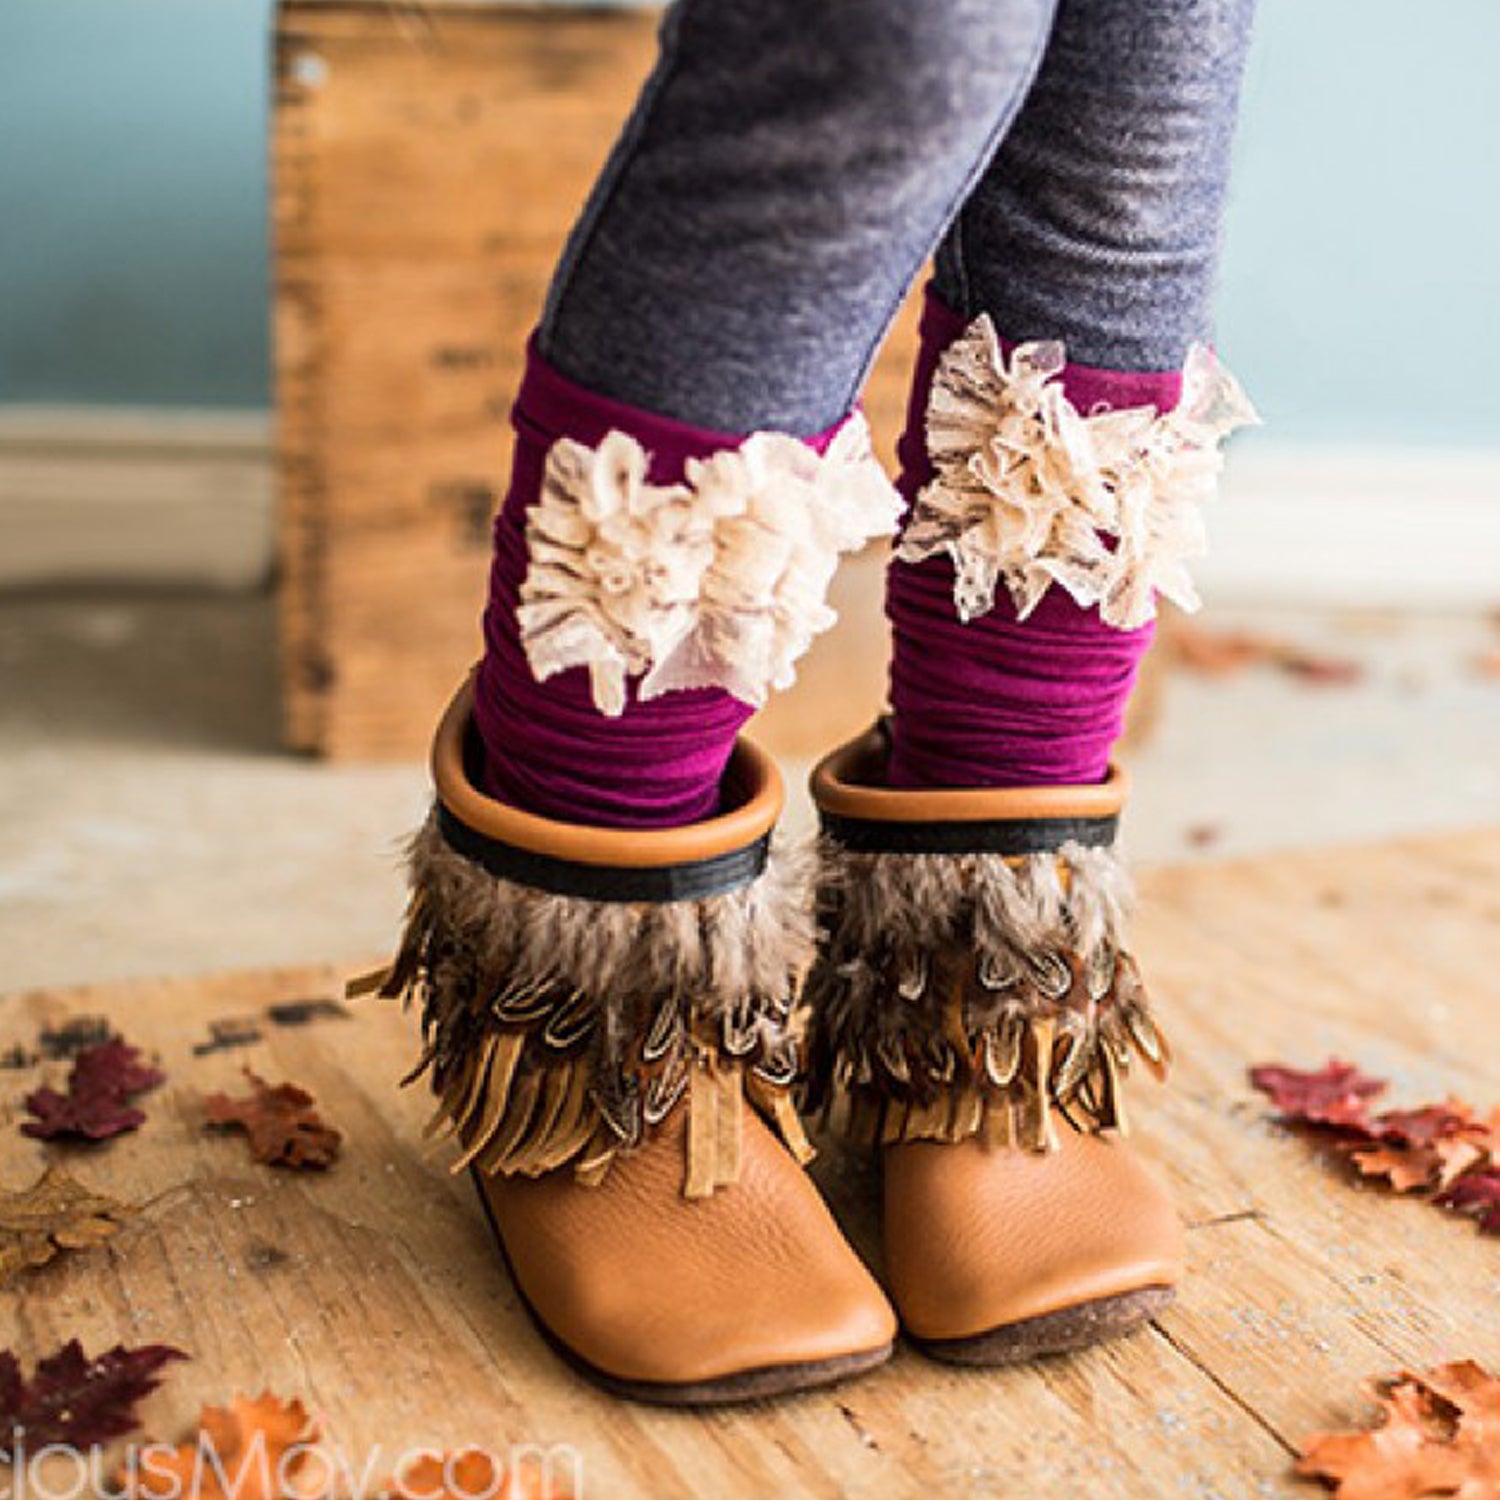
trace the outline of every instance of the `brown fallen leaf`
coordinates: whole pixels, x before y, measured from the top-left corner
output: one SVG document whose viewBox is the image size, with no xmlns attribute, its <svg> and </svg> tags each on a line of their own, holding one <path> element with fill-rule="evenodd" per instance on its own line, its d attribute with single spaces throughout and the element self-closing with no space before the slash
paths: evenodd
<svg viewBox="0 0 1500 1500">
<path fill-rule="evenodd" d="M 273 1086 L 246 1068 L 245 1075 L 252 1087 L 252 1095 L 238 1099 L 219 1092 L 204 1099 L 205 1120 L 210 1126 L 242 1129 L 246 1133 L 253 1157 L 262 1163 L 306 1170 L 324 1170 L 337 1158 L 342 1138 L 339 1132 L 326 1124 L 315 1111 L 313 1096 L 291 1082 Z"/>
<path fill-rule="evenodd" d="M 169 1362 L 188 1358 L 182 1351 L 160 1344 L 128 1349 L 120 1345 L 90 1359 L 76 1338 L 38 1362 L 31 1377 L 27 1380 L 13 1351 L 0 1351 L 0 1460 L 14 1460 L 19 1446 L 32 1453 L 49 1444 L 63 1444 L 80 1449 L 107 1442 L 131 1432 L 138 1424 L 134 1406 L 160 1384 L 159 1371 Z"/>
<path fill-rule="evenodd" d="M 1307 683 L 1320 686 L 1352 685 L 1362 681 L 1366 671 L 1357 661 L 1315 652 L 1291 644 L 1281 643 L 1268 659 L 1278 669 Z"/>
<path fill-rule="evenodd" d="M 1171 660 L 1193 672 L 1209 676 L 1232 676 L 1256 665 L 1268 665 L 1308 683 L 1316 685 L 1342 685 L 1358 682 L 1365 676 L 1363 667 L 1354 660 L 1318 652 L 1278 637 L 1247 630 L 1218 630 L 1204 625 L 1177 623 L 1170 634 Z"/>
<path fill-rule="evenodd" d="M 1183 621 L 1175 621 L 1168 638 L 1171 659 L 1188 670 L 1209 676 L 1231 676 L 1266 660 L 1269 643 L 1264 636 L 1245 630 L 1220 630 Z"/>
<path fill-rule="evenodd" d="M 1342 1500 L 1421 1500 L 1425 1497 L 1459 1497 L 1463 1500 L 1496 1500 L 1500 1495 L 1500 1381 L 1475 1362 L 1461 1360 L 1424 1373 L 1404 1372 L 1393 1380 L 1375 1383 L 1367 1389 L 1381 1411 L 1376 1427 L 1357 1433 L 1317 1434 L 1306 1443 L 1296 1466 L 1299 1475 L 1322 1480 Z"/>
<path fill-rule="evenodd" d="M 110 1239 L 135 1209 L 88 1190 L 63 1171 L 54 1167 L 47 1169 L 32 1187 L 16 1194 L 0 1191 L 0 1286 L 6 1285 L 24 1270 L 43 1265 L 63 1251 L 88 1248 Z"/>
<path fill-rule="evenodd" d="M 300 1401 L 284 1401 L 268 1392 L 255 1399 L 237 1397 L 228 1408 L 204 1407 L 194 1436 L 172 1449 L 160 1444 L 133 1452 L 124 1470 L 116 1476 L 114 1493 L 124 1500 L 280 1500 L 315 1500 L 319 1492 L 304 1482 L 310 1470 L 322 1468 L 313 1454 L 319 1431 Z"/>
</svg>

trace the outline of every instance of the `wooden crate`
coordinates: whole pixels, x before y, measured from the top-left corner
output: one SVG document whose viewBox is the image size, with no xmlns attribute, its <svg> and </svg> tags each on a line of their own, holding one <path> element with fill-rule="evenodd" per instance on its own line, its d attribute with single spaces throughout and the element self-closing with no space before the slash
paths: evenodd
<svg viewBox="0 0 1500 1500">
<path fill-rule="evenodd" d="M 294 747 L 334 757 L 403 757 L 421 753 L 441 702 L 478 651 L 491 515 L 508 476 L 508 410 L 556 254 L 655 54 L 655 10 L 585 10 L 493 4 L 420 6 L 281 0 L 276 41 L 276 98 L 273 140 L 281 587 L 286 740 Z M 903 400 L 916 319 L 909 304 L 869 392 L 871 415 L 888 456 Z"/>
</svg>

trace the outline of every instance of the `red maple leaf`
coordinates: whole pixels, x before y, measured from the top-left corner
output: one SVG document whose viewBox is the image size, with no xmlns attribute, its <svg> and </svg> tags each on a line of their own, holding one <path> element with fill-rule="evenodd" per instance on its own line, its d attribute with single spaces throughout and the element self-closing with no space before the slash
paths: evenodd
<svg viewBox="0 0 1500 1500">
<path fill-rule="evenodd" d="M 46 1086 L 33 1091 L 23 1102 L 33 1118 L 22 1125 L 24 1135 L 46 1140 L 69 1136 L 96 1142 L 138 1128 L 146 1116 L 129 1102 L 135 1096 L 158 1086 L 166 1075 L 142 1061 L 139 1051 L 119 1037 L 81 1050 L 71 1067 L 66 1094 Z"/>
<path fill-rule="evenodd" d="M 1429 1145 L 1458 1136 L 1473 1125 L 1472 1111 L 1460 1101 L 1451 1099 L 1440 1105 L 1429 1105 L 1416 1110 L 1397 1110 L 1385 1111 L 1375 1117 L 1376 1134 L 1383 1140 L 1411 1146 Z"/>
<path fill-rule="evenodd" d="M 1460 1176 L 1441 1192 L 1435 1201 L 1442 1205 L 1475 1217 L 1481 1229 L 1488 1233 L 1500 1234 L 1500 1166 L 1492 1166 L 1484 1170 L 1468 1172 Z"/>
<path fill-rule="evenodd" d="M 160 1384 L 158 1373 L 165 1364 L 188 1356 L 164 1344 L 128 1349 L 120 1345 L 92 1359 L 87 1357 L 76 1338 L 39 1362 L 30 1380 L 24 1379 L 16 1356 L 10 1351 L 0 1351 L 0 1457 L 11 1459 L 15 1455 L 5 1446 L 20 1438 L 32 1451 L 54 1442 L 81 1448 L 109 1441 L 133 1430 L 138 1424 L 134 1406 Z"/>
<path fill-rule="evenodd" d="M 1387 1090 L 1387 1082 L 1364 1075 L 1354 1066 L 1332 1058 L 1321 1070 L 1305 1071 L 1267 1063 L 1250 1069 L 1251 1084 L 1270 1097 L 1281 1116 L 1288 1122 L 1330 1126 L 1360 1135 L 1373 1134 L 1368 1113 L 1369 1102 Z"/>
</svg>

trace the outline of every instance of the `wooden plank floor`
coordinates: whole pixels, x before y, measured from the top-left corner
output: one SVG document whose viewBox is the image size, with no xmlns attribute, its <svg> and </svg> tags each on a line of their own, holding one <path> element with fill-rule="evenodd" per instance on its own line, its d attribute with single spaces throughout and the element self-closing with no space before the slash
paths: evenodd
<svg viewBox="0 0 1500 1500">
<path fill-rule="evenodd" d="M 169 1340 L 194 1355 L 143 1408 L 153 1433 L 177 1437 L 201 1401 L 264 1388 L 308 1398 L 344 1446 L 568 1444 L 581 1456 L 585 1500 L 705 1496 L 1258 1496 L 1307 1493 L 1289 1474 L 1288 1452 L 1305 1434 L 1360 1417 L 1359 1380 L 1371 1374 L 1465 1355 L 1500 1364 L 1500 1244 L 1426 1206 L 1348 1184 L 1271 1123 L 1243 1078 L 1247 1062 L 1273 1057 L 1314 1064 L 1333 1051 L 1396 1079 L 1402 1103 L 1461 1092 L 1477 1103 L 1500 1102 L 1500 832 L 1154 874 L 1145 884 L 1139 944 L 1171 1022 L 1181 1062 L 1171 1089 L 1145 1089 L 1136 1110 L 1139 1138 L 1171 1176 L 1190 1227 L 1191 1277 L 1176 1308 L 1139 1337 L 1086 1356 L 1002 1374 L 945 1370 L 906 1350 L 873 1378 L 815 1397 L 707 1416 L 623 1406 L 582 1386 L 537 1341 L 492 1253 L 466 1182 L 450 1179 L 418 1144 L 424 1099 L 392 1088 L 411 1057 L 410 1023 L 391 1007 L 365 1002 L 353 1017 L 276 1027 L 262 1013 L 273 1002 L 336 994 L 334 968 L 27 994 L 0 1002 L 0 1054 L 69 1016 L 103 1014 L 161 1057 L 170 1074 L 141 1133 L 65 1159 L 85 1183 L 149 1207 L 109 1247 L 55 1263 L 0 1295 L 0 1339 L 29 1359 L 76 1334 L 91 1350 L 117 1341 Z M 197 1098 L 238 1082 L 241 1065 L 306 1084 L 347 1137 L 345 1159 L 327 1176 L 295 1176 L 253 1167 L 240 1140 L 200 1133 Z M 15 1130 L 20 1097 L 59 1064 L 0 1070 L 0 1186 L 28 1185 L 51 1152 Z M 857 1241 L 871 1245 L 869 1171 L 829 1156 L 817 1168 Z M 260 1016 L 263 1042 L 196 1056 L 212 1022 Z"/>
</svg>

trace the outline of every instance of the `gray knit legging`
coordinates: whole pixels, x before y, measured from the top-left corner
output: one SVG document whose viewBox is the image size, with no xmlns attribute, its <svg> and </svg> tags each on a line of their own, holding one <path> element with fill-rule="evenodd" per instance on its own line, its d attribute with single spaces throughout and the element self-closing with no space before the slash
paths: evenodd
<svg viewBox="0 0 1500 1500">
<path fill-rule="evenodd" d="M 830 426 L 852 403 L 903 294 L 934 251 L 938 295 L 965 317 L 988 311 L 1007 338 L 1063 338 L 1074 362 L 1132 371 L 1176 368 L 1192 340 L 1205 337 L 1232 134 L 1254 0 L 676 0 L 663 21 L 661 56 L 569 242 L 552 287 L 540 334 L 540 351 L 563 373 L 601 394 L 702 427 L 737 433 L 770 426 L 806 435 Z"/>
</svg>

